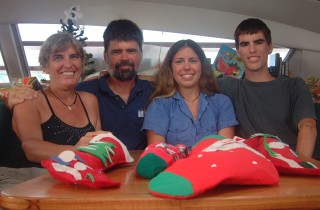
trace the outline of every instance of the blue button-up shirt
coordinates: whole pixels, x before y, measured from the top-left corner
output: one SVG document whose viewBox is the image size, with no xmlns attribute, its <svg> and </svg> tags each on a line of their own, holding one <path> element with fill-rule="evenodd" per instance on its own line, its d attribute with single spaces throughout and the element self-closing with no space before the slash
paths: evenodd
<svg viewBox="0 0 320 210">
<path fill-rule="evenodd" d="M 106 82 L 108 75 L 106 75 L 100 78 L 79 83 L 76 90 L 89 92 L 97 96 L 99 103 L 100 117 L 103 130 L 110 131 L 126 145 L 129 150 L 136 149 L 145 149 L 146 145 L 146 135 L 144 131 L 140 131 L 144 120 L 144 111 L 146 107 L 146 104 L 150 97 L 153 90 L 153 88 L 148 81 L 140 80 L 136 78 L 136 83 L 134 88 L 132 89 L 127 103 L 124 102 L 120 96 L 115 94 L 109 87 Z"/>
<path fill-rule="evenodd" d="M 198 114 L 196 119 L 193 119 L 191 112 L 180 94 L 176 93 L 174 96 L 165 98 L 157 98 L 152 101 L 147 110 L 142 130 L 151 130 L 165 138 L 167 143 L 174 145 L 179 144 L 185 144 L 190 148 L 205 136 L 213 134 L 217 134 L 219 130 L 228 127 L 238 125 L 233 106 L 230 99 L 226 96 L 222 94 L 214 94 L 213 96 L 209 96 L 203 93 L 200 94 L 200 100 L 198 108 Z"/>
</svg>

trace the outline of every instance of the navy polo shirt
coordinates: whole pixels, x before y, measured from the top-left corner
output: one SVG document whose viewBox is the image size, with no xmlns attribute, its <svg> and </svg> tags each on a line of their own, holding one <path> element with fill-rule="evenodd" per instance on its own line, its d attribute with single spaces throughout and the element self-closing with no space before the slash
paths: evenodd
<svg viewBox="0 0 320 210">
<path fill-rule="evenodd" d="M 153 88 L 149 82 L 144 80 L 141 80 L 136 77 L 136 85 L 131 91 L 127 104 L 122 99 L 119 95 L 117 95 L 111 90 L 106 82 L 106 78 L 110 75 L 106 75 L 97 79 L 82 82 L 77 85 L 77 90 L 89 92 L 97 96 L 99 104 L 100 116 L 103 130 L 110 131 L 126 145 L 129 150 L 138 150 L 145 149 L 147 142 L 145 131 L 141 131 L 144 119 L 144 115 L 147 103 L 153 91 Z"/>
</svg>

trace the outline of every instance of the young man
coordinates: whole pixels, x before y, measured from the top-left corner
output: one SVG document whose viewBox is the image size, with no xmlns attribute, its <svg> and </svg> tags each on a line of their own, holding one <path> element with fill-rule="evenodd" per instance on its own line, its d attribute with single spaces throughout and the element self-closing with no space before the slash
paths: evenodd
<svg viewBox="0 0 320 210">
<path fill-rule="evenodd" d="M 258 19 L 250 18 L 241 22 L 236 29 L 234 35 L 236 47 L 239 56 L 243 62 L 245 67 L 245 78 L 241 80 L 233 78 L 220 79 L 218 82 L 221 92 L 229 96 L 233 102 L 238 120 L 240 124 L 238 128 L 237 135 L 246 138 L 255 133 L 266 133 L 278 136 L 283 141 L 287 144 L 300 155 L 306 157 L 311 157 L 313 153 L 317 133 L 316 128 L 316 119 L 313 102 L 309 91 L 305 81 L 300 78 L 288 78 L 280 75 L 277 79 L 271 75 L 268 70 L 268 56 L 273 49 L 270 30 L 264 22 Z"/>
</svg>

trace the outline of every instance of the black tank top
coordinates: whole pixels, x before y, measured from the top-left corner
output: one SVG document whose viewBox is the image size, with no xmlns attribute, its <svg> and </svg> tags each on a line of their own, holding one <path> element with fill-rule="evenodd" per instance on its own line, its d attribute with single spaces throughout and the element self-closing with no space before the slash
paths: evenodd
<svg viewBox="0 0 320 210">
<path fill-rule="evenodd" d="M 81 99 L 80 95 L 76 92 L 77 96 L 78 96 L 83 107 L 86 115 L 89 122 L 88 123 L 85 127 L 80 128 L 71 126 L 65 123 L 60 119 L 56 116 L 50 103 L 46 95 L 43 90 L 41 90 L 45 97 L 50 109 L 52 113 L 52 115 L 49 119 L 49 120 L 41 124 L 41 127 L 43 135 L 43 139 L 50 142 L 57 144 L 64 145 L 74 145 L 78 142 L 80 138 L 90 131 L 95 131 L 94 127 L 91 123 L 86 109 Z"/>
</svg>

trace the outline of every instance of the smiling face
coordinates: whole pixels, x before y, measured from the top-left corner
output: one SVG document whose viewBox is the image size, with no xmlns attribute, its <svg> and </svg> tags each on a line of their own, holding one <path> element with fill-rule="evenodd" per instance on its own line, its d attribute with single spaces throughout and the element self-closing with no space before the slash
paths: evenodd
<svg viewBox="0 0 320 210">
<path fill-rule="evenodd" d="M 136 41 L 130 40 L 132 41 L 125 41 L 111 40 L 109 44 L 107 52 L 105 52 L 105 61 L 109 66 L 111 70 L 110 74 L 117 79 L 121 81 L 126 81 L 134 79 L 142 57 L 142 53 Z"/>
<path fill-rule="evenodd" d="M 239 49 L 237 49 L 238 54 L 241 59 L 242 60 L 245 67 L 246 71 L 252 72 L 263 71 L 268 71 L 268 55 L 272 52 L 273 48 L 271 43 L 269 46 L 262 32 L 259 32 L 255 34 L 240 34 L 239 37 Z"/>
<path fill-rule="evenodd" d="M 70 46 L 70 47 L 63 51 L 50 54 L 49 57 L 48 63 L 45 67 L 45 71 L 49 74 L 50 78 L 50 82 L 55 84 L 62 85 L 65 87 L 75 86 L 78 82 L 81 76 L 83 67 L 83 63 L 82 58 L 78 52 L 76 50 L 74 46 Z"/>
<path fill-rule="evenodd" d="M 201 75 L 201 63 L 198 56 L 197 55 L 194 51 L 194 50 L 189 47 L 184 47 L 179 50 L 178 51 L 173 58 L 171 65 L 172 72 L 174 79 L 179 86 L 179 88 L 188 88 L 199 87 L 199 82 Z"/>
</svg>

